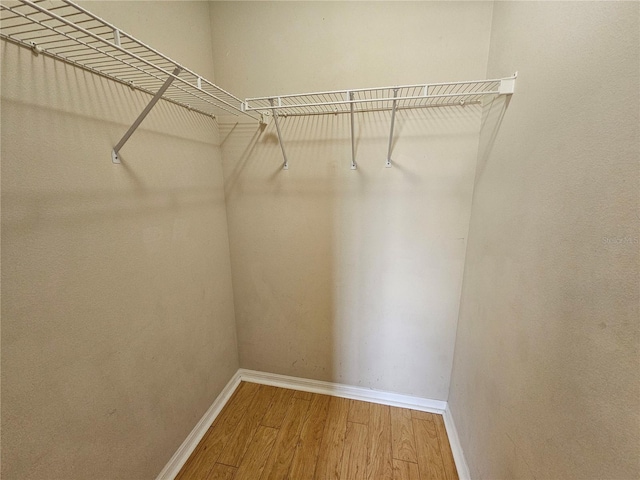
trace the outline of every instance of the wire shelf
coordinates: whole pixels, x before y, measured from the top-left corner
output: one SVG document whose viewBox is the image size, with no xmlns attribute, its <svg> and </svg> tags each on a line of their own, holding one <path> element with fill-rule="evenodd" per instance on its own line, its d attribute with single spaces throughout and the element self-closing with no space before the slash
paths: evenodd
<svg viewBox="0 0 640 480">
<path fill-rule="evenodd" d="M 271 114 L 274 121 L 284 160 L 283 168 L 288 169 L 288 161 L 278 120 L 279 116 L 315 115 L 349 113 L 352 150 L 351 168 L 356 170 L 354 113 L 377 111 L 392 111 L 386 167 L 392 166 L 391 155 L 395 116 L 398 110 L 472 104 L 481 102 L 486 95 L 510 95 L 514 93 L 516 74 L 511 77 L 499 79 L 372 88 L 250 98 L 243 101 L 156 50 L 69 0 L 0 0 L 0 38 L 31 48 L 37 54 L 43 53 L 73 65 L 148 93 L 154 97 L 111 151 L 112 163 L 120 163 L 120 150 L 125 144 L 160 98 L 210 116 L 227 115 L 245 115 L 266 124 Z"/>
<path fill-rule="evenodd" d="M 503 79 L 398 86 L 321 92 L 289 95 L 249 98 L 245 100 L 243 107 L 246 112 L 255 111 L 263 113 L 271 111 L 283 116 L 320 115 L 325 114 L 351 113 L 351 105 L 356 112 L 384 111 L 449 106 L 479 103 L 484 96 L 512 93 L 509 89 L 510 82 L 516 80 L 514 76 Z"/>
<path fill-rule="evenodd" d="M 35 53 L 43 53 L 73 65 L 154 95 L 158 92 L 169 78 L 173 77 L 173 81 L 162 95 L 164 99 L 210 116 L 227 115 L 247 115 L 259 120 L 259 115 L 243 111 L 241 100 L 175 61 L 78 5 L 68 0 L 3 0 L 0 6 L 0 37 L 32 49 Z"/>
</svg>

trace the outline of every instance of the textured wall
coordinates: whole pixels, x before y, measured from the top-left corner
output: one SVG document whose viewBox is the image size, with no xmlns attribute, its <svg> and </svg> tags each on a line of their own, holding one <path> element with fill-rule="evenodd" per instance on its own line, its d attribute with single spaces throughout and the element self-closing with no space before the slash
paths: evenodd
<svg viewBox="0 0 640 480">
<path fill-rule="evenodd" d="M 640 478 L 639 233 L 639 47 L 639 4 L 635 2 L 495 2 L 488 75 L 505 75 L 518 68 L 520 76 L 515 94 L 498 129 L 503 106 L 497 103 L 489 113 L 482 131 L 451 390 L 449 400 L 473 479 L 635 479 Z"/>
<path fill-rule="evenodd" d="M 135 479 L 155 477 L 238 368 L 226 220 L 217 126 L 213 120 L 161 101 L 122 150 L 123 165 L 112 165 L 109 152 L 150 98 L 146 95 L 3 41 L 0 45 L 2 61 L 2 479 Z M 208 3 L 124 2 L 88 3 L 91 9 L 204 74 L 212 76 Z"/>
<path fill-rule="evenodd" d="M 349 116 L 282 117 L 282 128 L 290 161 L 289 171 L 281 171 L 282 160 L 273 123 L 262 132 L 255 124 L 229 122 L 221 126 L 240 361 L 247 368 L 363 386 L 443 400 L 447 399 L 478 141 L 481 108 L 472 106 L 405 112 L 398 114 L 393 168 L 385 169 L 390 113 L 361 114 L 356 119 L 358 171 L 350 170 Z M 218 81 L 243 96 L 284 92 L 482 78 L 486 69 L 492 4 L 361 2 L 277 3 L 216 2 L 212 4 L 213 49 Z"/>
</svg>

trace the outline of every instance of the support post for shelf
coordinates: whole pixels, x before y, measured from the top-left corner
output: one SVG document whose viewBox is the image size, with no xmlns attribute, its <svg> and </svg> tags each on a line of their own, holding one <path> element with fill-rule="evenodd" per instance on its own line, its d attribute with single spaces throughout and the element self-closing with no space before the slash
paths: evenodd
<svg viewBox="0 0 640 480">
<path fill-rule="evenodd" d="M 276 128 L 278 139 L 281 149 L 284 160 L 283 169 L 288 171 L 288 161 L 286 153 L 282 139 L 281 133 L 279 125 L 278 116 L 275 108 L 272 108 L 272 114 Z M 269 101 L 271 106 L 274 107 L 274 100 L 272 97 Z"/>
<path fill-rule="evenodd" d="M 397 102 L 396 98 L 398 94 L 398 88 L 394 88 L 394 98 L 392 106 L 392 114 L 391 119 L 390 132 L 387 158 L 385 166 L 387 168 L 391 168 L 391 155 L 393 138 L 395 119 Z"/>
<path fill-rule="evenodd" d="M 353 170 L 357 169 L 357 165 L 355 159 L 355 146 L 354 123 L 354 104 L 353 102 L 354 96 L 353 92 L 349 92 L 349 100 L 351 101 L 350 108 L 350 114 L 351 136 L 351 146 L 352 154 L 351 169 Z"/>
<path fill-rule="evenodd" d="M 176 67 L 172 73 L 167 79 L 149 103 L 121 139 L 112 150 L 112 162 L 118 164 L 120 163 L 119 152 L 120 150 L 128 140 L 151 110 L 169 87 L 175 78 L 182 70 L 180 67 Z"/>
</svg>

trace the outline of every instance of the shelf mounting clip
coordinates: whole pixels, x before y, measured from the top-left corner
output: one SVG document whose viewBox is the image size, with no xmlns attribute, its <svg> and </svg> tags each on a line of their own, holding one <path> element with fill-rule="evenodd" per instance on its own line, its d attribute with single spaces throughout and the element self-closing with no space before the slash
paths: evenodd
<svg viewBox="0 0 640 480">
<path fill-rule="evenodd" d="M 119 155 L 120 150 L 128 140 L 162 96 L 182 70 L 182 67 L 176 67 L 170 76 L 166 80 L 162 86 L 157 92 L 128 130 L 112 150 L 112 162 L 116 165 L 121 163 Z"/>
</svg>

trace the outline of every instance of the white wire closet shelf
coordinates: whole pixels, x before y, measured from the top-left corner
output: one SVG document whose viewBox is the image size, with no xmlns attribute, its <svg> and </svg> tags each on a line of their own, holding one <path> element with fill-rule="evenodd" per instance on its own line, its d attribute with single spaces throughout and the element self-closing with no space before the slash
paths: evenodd
<svg viewBox="0 0 640 480">
<path fill-rule="evenodd" d="M 289 168 L 278 117 L 349 113 L 351 134 L 351 168 L 356 170 L 355 151 L 355 114 L 376 111 L 391 111 L 389 143 L 386 166 L 390 168 L 395 119 L 397 110 L 478 104 L 486 95 L 513 95 L 516 76 L 499 79 L 384 87 L 250 98 L 243 101 L 165 55 L 69 0 L 0 0 L 0 38 L 31 49 L 37 54 L 42 53 L 154 96 L 111 152 L 112 163 L 120 163 L 120 150 L 160 98 L 209 116 L 231 115 L 246 116 L 266 124 L 269 113 L 273 117 L 284 160 L 283 169 Z"/>
<path fill-rule="evenodd" d="M 284 160 L 283 168 L 287 170 L 289 165 L 277 116 L 300 116 L 350 113 L 351 144 L 352 149 L 351 169 L 357 169 L 355 157 L 355 133 L 354 118 L 356 113 L 383 111 L 391 111 L 390 131 L 386 167 L 392 167 L 391 155 L 396 111 L 401 110 L 453 106 L 461 106 L 481 103 L 486 96 L 509 95 L 514 93 L 517 73 L 510 77 L 498 79 L 456 82 L 423 84 L 321 92 L 252 98 L 246 99 L 242 106 L 243 110 L 249 112 L 258 112 L 264 115 L 269 112 L 273 115 L 278 137 Z"/>
<path fill-rule="evenodd" d="M 209 116 L 230 115 L 247 115 L 259 121 L 260 115 L 243 111 L 240 99 L 175 61 L 78 5 L 68 0 L 3 0 L 0 4 L 0 37 L 31 49 L 36 53 L 42 53 L 153 95 L 153 99 L 120 142 L 113 148 L 112 161 L 119 163 L 118 152 L 157 101 L 161 98 Z"/>
<path fill-rule="evenodd" d="M 355 113 L 452 106 L 461 106 L 480 103 L 487 96 L 513 93 L 516 75 L 507 78 L 471 81 L 407 85 L 321 92 L 250 98 L 246 99 L 242 107 L 246 112 L 255 111 L 263 113 L 268 111 L 275 112 L 282 116 L 294 116 L 350 113 L 353 104 Z"/>
</svg>

